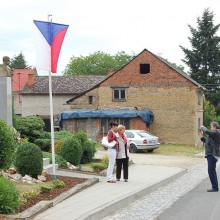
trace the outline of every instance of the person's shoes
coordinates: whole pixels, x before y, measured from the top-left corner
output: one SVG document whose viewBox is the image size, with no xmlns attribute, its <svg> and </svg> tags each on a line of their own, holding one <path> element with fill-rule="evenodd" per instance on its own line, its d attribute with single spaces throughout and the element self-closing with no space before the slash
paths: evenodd
<svg viewBox="0 0 220 220">
<path fill-rule="evenodd" d="M 120 181 L 120 179 L 117 179 L 117 181 Z"/>
<path fill-rule="evenodd" d="M 109 180 L 106 182 L 111 183 L 116 183 L 116 181 L 114 180 Z"/>
<path fill-rule="evenodd" d="M 123 181 L 128 182 L 128 180 L 126 179 Z"/>
<path fill-rule="evenodd" d="M 218 192 L 220 190 L 216 189 L 210 188 L 212 189 L 207 189 L 207 192 Z"/>
</svg>

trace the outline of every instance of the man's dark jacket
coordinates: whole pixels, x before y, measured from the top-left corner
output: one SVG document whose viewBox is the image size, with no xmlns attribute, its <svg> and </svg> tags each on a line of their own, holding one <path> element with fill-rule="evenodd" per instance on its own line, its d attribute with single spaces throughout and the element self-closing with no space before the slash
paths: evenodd
<svg viewBox="0 0 220 220">
<path fill-rule="evenodd" d="M 205 154 L 206 156 L 210 155 L 214 155 L 215 156 L 220 157 L 220 130 L 213 131 L 206 129 L 208 128 L 203 127 L 202 129 L 207 135 L 206 137 L 202 137 L 201 140 L 202 141 L 205 143 Z"/>
</svg>

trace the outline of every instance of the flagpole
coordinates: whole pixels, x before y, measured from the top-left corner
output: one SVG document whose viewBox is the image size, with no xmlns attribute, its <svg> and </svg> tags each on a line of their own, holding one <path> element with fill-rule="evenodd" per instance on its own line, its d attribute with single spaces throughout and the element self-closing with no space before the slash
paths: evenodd
<svg viewBox="0 0 220 220">
<path fill-rule="evenodd" d="M 49 92 L 50 108 L 50 116 L 51 132 L 51 138 L 52 154 L 52 165 L 53 173 L 53 177 L 54 181 L 56 179 L 55 168 L 55 158 L 54 141 L 54 120 L 53 115 L 54 115 L 53 111 L 53 107 L 52 92 L 52 82 L 51 71 L 49 71 Z M 48 22 L 52 23 L 52 15 L 49 14 L 48 17 Z M 51 26 L 53 25 L 48 26 L 50 27 L 50 35 L 48 36 L 51 36 Z"/>
</svg>

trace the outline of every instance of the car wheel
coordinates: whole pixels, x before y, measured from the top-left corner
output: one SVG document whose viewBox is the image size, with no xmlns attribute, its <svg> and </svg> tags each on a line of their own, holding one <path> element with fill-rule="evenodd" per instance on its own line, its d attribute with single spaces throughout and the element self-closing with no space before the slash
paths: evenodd
<svg viewBox="0 0 220 220">
<path fill-rule="evenodd" d="M 137 148 L 134 144 L 130 144 L 130 148 L 129 149 L 130 153 L 136 153 L 137 152 Z"/>
<path fill-rule="evenodd" d="M 146 151 L 150 153 L 151 153 L 155 150 L 153 149 L 149 150 Z"/>
</svg>

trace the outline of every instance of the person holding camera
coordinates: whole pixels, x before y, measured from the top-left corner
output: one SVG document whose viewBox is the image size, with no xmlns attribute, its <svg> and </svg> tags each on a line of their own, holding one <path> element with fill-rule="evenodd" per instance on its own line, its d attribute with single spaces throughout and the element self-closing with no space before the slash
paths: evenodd
<svg viewBox="0 0 220 220">
<path fill-rule="evenodd" d="M 216 122 L 211 122 L 211 130 L 209 130 L 204 126 L 202 126 L 200 127 L 201 131 L 201 141 L 205 143 L 205 157 L 207 158 L 208 168 L 208 172 L 209 176 L 212 186 L 212 188 L 207 190 L 207 192 L 215 192 L 219 191 L 218 180 L 216 170 L 216 164 L 218 160 L 220 157 L 220 133 L 219 124 Z M 206 136 L 202 135 L 205 134 Z"/>
</svg>

